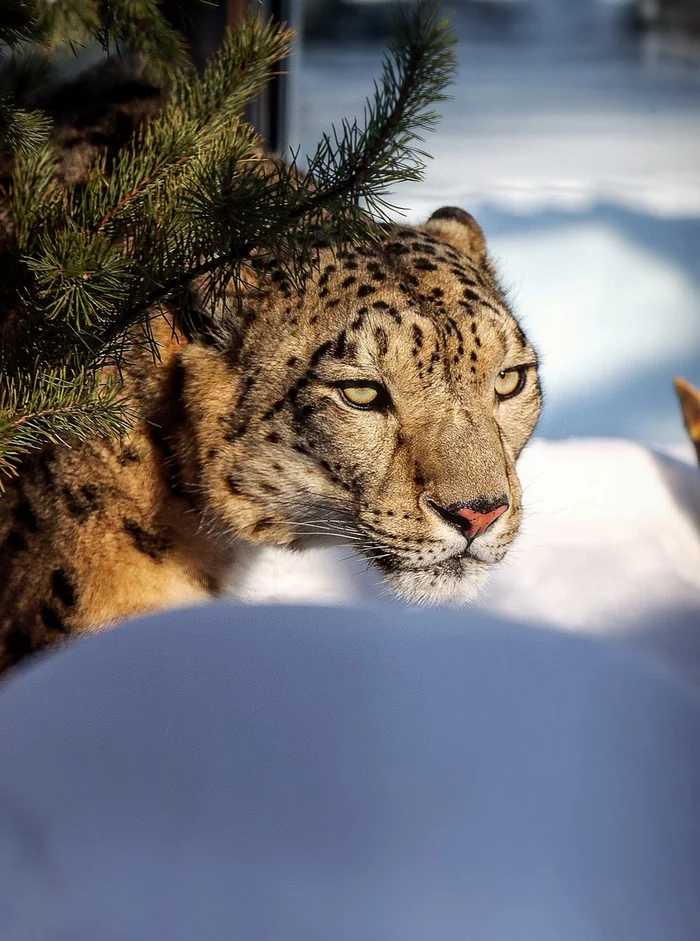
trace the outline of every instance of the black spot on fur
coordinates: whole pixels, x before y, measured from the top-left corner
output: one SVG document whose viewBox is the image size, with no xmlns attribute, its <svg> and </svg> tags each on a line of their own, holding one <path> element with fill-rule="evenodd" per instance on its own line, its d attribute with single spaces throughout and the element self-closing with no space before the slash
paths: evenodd
<svg viewBox="0 0 700 941">
<path fill-rule="evenodd" d="M 5 652 L 11 663 L 15 663 L 34 652 L 35 648 L 33 640 L 30 634 L 19 626 L 12 626 L 5 636 L 3 645 Z"/>
<path fill-rule="evenodd" d="M 56 569 L 52 574 L 52 579 L 51 581 L 53 594 L 67 607 L 73 607 L 76 602 L 76 596 L 74 587 L 64 570 L 60 569 Z"/>
<path fill-rule="evenodd" d="M 399 242 L 391 242 L 386 245 L 385 250 L 387 253 L 397 255 L 404 255 L 409 253 L 409 248 Z"/>
<path fill-rule="evenodd" d="M 377 327 L 374 332 L 375 339 L 378 351 L 381 356 L 386 356 L 388 349 L 388 337 L 385 330 L 380 327 Z"/>
<path fill-rule="evenodd" d="M 279 434 L 276 432 L 270 432 L 267 436 L 267 440 L 272 443 L 277 443 L 281 440 Z"/>
<path fill-rule="evenodd" d="M 104 504 L 99 489 L 93 484 L 84 484 L 79 487 L 77 492 L 66 485 L 63 489 L 63 493 L 65 500 L 67 509 L 70 515 L 83 521 L 87 519 L 96 512 L 102 509 Z"/>
<path fill-rule="evenodd" d="M 352 275 L 345 278 L 341 283 L 341 288 L 348 288 L 356 282 L 356 277 Z"/>
<path fill-rule="evenodd" d="M 360 298 L 368 296 L 376 292 L 376 288 L 371 285 L 367 285 L 363 284 L 358 288 L 357 296 Z"/>
<path fill-rule="evenodd" d="M 463 336 L 459 327 L 456 322 L 452 318 L 448 318 L 448 319 L 452 326 L 459 342 L 461 345 L 463 342 Z"/>
<path fill-rule="evenodd" d="M 26 540 L 23 534 L 16 530 L 11 530 L 6 539 L 6 544 L 9 549 L 13 551 L 20 551 L 26 548 Z"/>
<path fill-rule="evenodd" d="M 434 271 L 438 270 L 438 266 L 426 258 L 422 258 L 418 257 L 413 263 L 413 265 L 416 269 L 424 271 Z"/>
<path fill-rule="evenodd" d="M 237 478 L 230 474 L 224 478 L 226 486 L 230 493 L 236 496 L 241 495 L 241 487 L 240 482 Z"/>
<path fill-rule="evenodd" d="M 38 526 L 36 517 L 28 501 L 24 499 L 17 503 L 13 509 L 13 517 L 16 523 L 30 533 L 36 533 Z"/>
<path fill-rule="evenodd" d="M 147 531 L 135 520 L 124 517 L 122 521 L 123 530 L 127 533 L 136 549 L 142 553 L 157 561 L 162 560 L 163 555 L 171 546 L 171 542 L 161 533 Z"/>
<path fill-rule="evenodd" d="M 296 365 L 298 361 L 297 357 L 293 356 L 287 360 L 287 366 L 291 368 L 292 368 Z"/>
<path fill-rule="evenodd" d="M 54 480 L 54 465 L 56 457 L 55 449 L 51 445 L 42 450 L 37 460 L 37 465 L 42 475 L 44 483 L 49 486 L 53 484 Z"/>
<path fill-rule="evenodd" d="M 362 307 L 358 310 L 357 315 L 350 325 L 350 330 L 358 330 L 362 325 L 363 319 L 368 313 L 368 307 Z"/>
<path fill-rule="evenodd" d="M 45 627 L 49 630 L 62 633 L 66 633 L 66 628 L 61 618 L 54 609 L 46 605 L 42 605 L 40 609 L 40 616 Z"/>
<path fill-rule="evenodd" d="M 320 287 L 324 287 L 328 282 L 330 275 L 336 271 L 336 266 L 333 264 L 329 264 L 324 270 L 318 282 Z"/>
<path fill-rule="evenodd" d="M 423 344 L 423 333 L 421 329 L 417 324 L 412 324 L 412 332 L 413 340 L 417 348 L 422 348 Z"/>
<path fill-rule="evenodd" d="M 333 341 L 326 341 L 317 348 L 312 355 L 310 361 L 311 368 L 317 366 L 321 359 L 332 350 L 333 345 Z"/>
<path fill-rule="evenodd" d="M 141 458 L 136 449 L 131 446 L 123 448 L 117 457 L 117 463 L 124 466 L 140 463 Z"/>
<path fill-rule="evenodd" d="M 231 443 L 237 439 L 245 435 L 248 428 L 248 422 L 244 420 L 237 425 L 234 425 L 224 436 L 224 440 L 229 443 Z M 236 421 L 232 417 L 231 421 Z"/>
<path fill-rule="evenodd" d="M 338 358 L 343 358 L 345 354 L 346 350 L 346 331 L 343 330 L 338 336 L 336 341 L 335 348 L 335 356 Z"/>
</svg>

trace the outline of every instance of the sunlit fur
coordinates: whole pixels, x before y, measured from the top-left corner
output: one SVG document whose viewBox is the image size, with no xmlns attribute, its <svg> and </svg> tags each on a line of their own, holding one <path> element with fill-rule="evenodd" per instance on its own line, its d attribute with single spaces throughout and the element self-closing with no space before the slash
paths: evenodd
<svg viewBox="0 0 700 941">
<path fill-rule="evenodd" d="M 456 210 L 417 229 L 398 229 L 377 245 L 336 258 L 329 249 L 322 254 L 318 274 L 300 298 L 271 291 L 232 357 L 231 369 L 249 381 L 233 402 L 220 405 L 218 419 L 227 423 L 232 440 L 223 442 L 210 432 L 194 449 L 207 499 L 206 515 L 212 528 L 279 545 L 306 546 L 331 539 L 347 544 L 374 562 L 401 597 L 420 602 L 462 602 L 472 598 L 493 563 L 500 561 L 517 531 L 521 515 L 521 493 L 514 462 L 533 431 L 541 406 L 535 355 L 505 302 L 486 256 L 482 232 L 470 216 Z M 509 498 L 510 510 L 468 548 L 465 536 L 435 513 L 426 497 L 446 507 L 503 494 Z M 386 388 L 391 402 L 386 410 L 356 409 L 345 401 L 336 384 L 349 380 L 378 382 Z M 499 371 L 529 365 L 525 387 L 516 397 L 500 402 L 493 388 Z M 186 355 L 202 402 L 214 353 L 193 347 Z M 213 414 L 205 427 L 215 428 Z"/>
<path fill-rule="evenodd" d="M 316 272 L 300 293 L 278 271 L 266 272 L 247 300 L 243 315 L 223 320 L 207 339 L 187 338 L 163 319 L 153 321 L 163 360 L 157 369 L 144 355 L 127 368 L 127 391 L 143 417 L 127 441 L 117 444 L 92 441 L 77 448 L 50 448 L 24 467 L 17 483 L 0 502 L 0 642 L 0 669 L 46 643 L 147 610 L 209 597 L 222 590 L 227 569 L 257 544 L 298 548 L 331 542 L 348 546 L 375 564 L 399 596 L 418 602 L 464 602 L 472 597 L 493 564 L 502 558 L 516 534 L 521 516 L 521 493 L 514 462 L 535 428 L 541 405 L 535 354 L 506 304 L 486 254 L 483 235 L 471 216 L 446 208 L 420 228 L 395 228 L 375 244 L 339 255 L 323 248 Z M 510 509 L 472 543 L 433 508 L 495 500 L 505 495 Z M 343 382 L 376 383 L 382 407 L 356 408 L 341 394 Z M 500 400 L 493 388 L 499 371 L 527 367 L 524 388 L 511 398 Z"/>
</svg>

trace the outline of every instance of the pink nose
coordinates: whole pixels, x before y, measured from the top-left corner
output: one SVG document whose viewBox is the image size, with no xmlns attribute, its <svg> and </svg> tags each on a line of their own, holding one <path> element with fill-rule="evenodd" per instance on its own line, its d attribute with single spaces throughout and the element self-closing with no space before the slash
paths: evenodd
<svg viewBox="0 0 700 941">
<path fill-rule="evenodd" d="M 481 535 L 499 518 L 509 509 L 509 501 L 505 493 L 495 498 L 481 497 L 467 503 L 453 504 L 447 508 L 430 497 L 427 503 L 447 522 L 454 526 L 470 541 Z"/>
<path fill-rule="evenodd" d="M 504 503 L 496 507 L 485 512 L 480 511 L 467 506 L 463 506 L 456 510 L 456 515 L 466 520 L 469 525 L 469 537 L 476 537 L 482 534 L 502 515 L 508 510 L 508 503 Z"/>
</svg>

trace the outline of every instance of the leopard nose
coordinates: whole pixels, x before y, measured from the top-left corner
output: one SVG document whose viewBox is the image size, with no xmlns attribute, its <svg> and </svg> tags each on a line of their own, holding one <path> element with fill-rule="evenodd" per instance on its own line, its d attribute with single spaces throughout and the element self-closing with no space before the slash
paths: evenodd
<svg viewBox="0 0 700 941">
<path fill-rule="evenodd" d="M 468 503 L 454 504 L 448 507 L 443 506 L 431 499 L 429 502 L 434 510 L 448 522 L 462 531 L 464 535 L 471 539 L 481 535 L 499 518 L 509 509 L 509 500 L 504 494 L 496 498 L 479 498 Z"/>
</svg>

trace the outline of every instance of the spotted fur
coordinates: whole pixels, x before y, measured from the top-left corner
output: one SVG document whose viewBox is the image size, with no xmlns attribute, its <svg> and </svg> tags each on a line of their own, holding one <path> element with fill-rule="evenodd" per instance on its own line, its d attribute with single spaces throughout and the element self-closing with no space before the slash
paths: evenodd
<svg viewBox="0 0 700 941">
<path fill-rule="evenodd" d="M 272 273 L 237 321 L 216 342 L 187 339 L 160 317 L 153 324 L 163 357 L 158 367 L 138 359 L 127 372 L 127 389 L 143 419 L 122 444 L 93 441 L 74 447 L 48 447 L 24 465 L 17 482 L 0 502 L 0 668 L 6 668 L 38 648 L 81 632 L 98 630 L 130 615 L 205 599 L 220 592 L 227 572 L 250 557 L 251 548 L 270 545 L 300 548 L 327 543 L 346 544 L 375 564 L 398 594 L 418 602 L 462 601 L 471 597 L 492 565 L 502 558 L 516 534 L 521 516 L 521 493 L 514 462 L 535 428 L 541 405 L 535 355 L 496 282 L 479 226 L 462 210 L 443 209 L 421 227 L 393 228 L 379 242 L 339 255 L 321 249 L 316 273 L 301 292 L 293 292 L 281 272 Z M 506 500 L 509 508 L 486 532 L 474 539 L 448 515 L 457 506 L 486 509 Z M 382 408 L 356 409 L 343 396 L 341 385 L 350 381 L 374 383 L 384 394 Z M 501 402 L 493 390 L 497 374 L 523 366 L 524 385 L 518 394 Z"/>
</svg>

